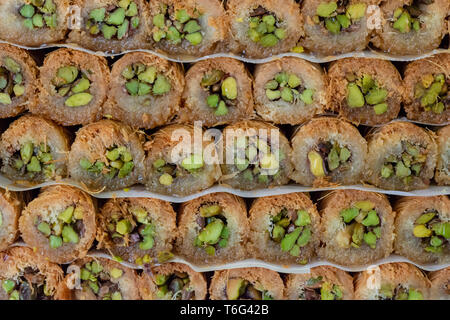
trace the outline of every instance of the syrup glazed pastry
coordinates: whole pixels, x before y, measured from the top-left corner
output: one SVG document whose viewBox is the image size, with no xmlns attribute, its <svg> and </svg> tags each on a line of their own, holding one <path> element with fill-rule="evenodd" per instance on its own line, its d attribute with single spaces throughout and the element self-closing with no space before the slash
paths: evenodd
<svg viewBox="0 0 450 320">
<path fill-rule="evenodd" d="M 207 292 L 207 283 L 204 275 L 193 270 L 187 265 L 179 263 L 166 263 L 152 269 L 152 274 L 143 273 L 140 277 L 139 282 L 139 288 L 140 294 L 143 300 L 205 300 Z"/>
<path fill-rule="evenodd" d="M 236 59 L 226 58 L 214 58 L 200 61 L 194 64 L 188 71 L 186 75 L 186 86 L 183 94 L 184 106 L 180 111 L 179 117 L 179 121 L 185 123 L 194 123 L 194 121 L 202 121 L 204 126 L 208 127 L 223 124 L 227 124 L 250 118 L 253 114 L 253 105 L 252 82 L 251 77 L 244 64 Z"/>
<path fill-rule="evenodd" d="M 429 299 L 430 282 L 418 268 L 410 264 L 404 263 L 386 263 L 366 270 L 357 275 L 355 281 L 355 299 L 360 300 L 425 300 Z"/>
<path fill-rule="evenodd" d="M 0 118 L 4 118 L 13 117 L 21 113 L 27 108 L 31 108 L 37 103 L 36 98 L 36 81 L 38 70 L 35 62 L 27 51 L 7 44 L 0 44 Z"/>
<path fill-rule="evenodd" d="M 450 125 L 448 125 L 438 130 L 437 135 L 438 150 L 437 163 L 435 175 L 434 179 L 438 185 L 450 185 Z"/>
<path fill-rule="evenodd" d="M 381 0 L 352 0 L 336 1 L 316 0 L 304 0 L 301 11 L 305 30 L 305 39 L 301 42 L 308 50 L 321 55 L 332 55 L 355 51 L 360 51 L 366 48 L 369 42 L 372 31 L 368 21 L 368 7 L 371 5 L 378 5 Z"/>
<path fill-rule="evenodd" d="M 111 81 L 109 93 L 109 99 L 105 106 L 105 115 L 109 114 L 114 118 L 119 120 L 129 125 L 134 128 L 141 128 L 150 129 L 168 123 L 178 110 L 185 83 L 183 73 L 179 65 L 154 55 L 142 52 L 126 53 L 121 59 L 114 63 L 111 74 Z"/>
<path fill-rule="evenodd" d="M 423 264 L 450 263 L 450 201 L 447 196 L 437 196 L 435 197 L 405 197 L 399 200 L 395 205 L 395 210 L 397 214 L 395 222 L 396 237 L 395 242 L 395 251 L 400 255 L 407 257 L 416 263 Z"/>
<path fill-rule="evenodd" d="M 255 70 L 254 94 L 256 111 L 264 120 L 273 122 L 279 124 L 289 124 L 293 125 L 300 124 L 323 112 L 326 105 L 326 92 L 327 82 L 323 70 L 319 65 L 311 63 L 305 60 L 293 57 L 285 57 L 263 64 L 257 65 Z"/>
<path fill-rule="evenodd" d="M 147 22 L 150 18 L 146 1 L 142 0 L 74 0 L 73 5 L 80 9 L 81 21 L 81 25 L 71 31 L 68 37 L 68 42 L 77 44 L 84 48 L 96 51 L 113 52 L 117 53 L 126 50 L 139 49 L 144 41 L 147 30 Z"/>
<path fill-rule="evenodd" d="M 437 271 L 429 273 L 429 278 L 431 281 L 430 298 L 433 300 L 450 300 L 450 267 Z"/>
<path fill-rule="evenodd" d="M 182 205 L 180 210 L 178 230 L 179 234 L 176 244 L 176 252 L 189 261 L 197 265 L 206 265 L 223 263 L 242 260 L 246 257 L 246 252 L 245 247 L 249 231 L 246 206 L 243 200 L 236 196 L 226 193 L 212 193 L 187 202 Z"/>
<path fill-rule="evenodd" d="M 19 225 L 22 238 L 29 246 L 35 249 L 37 253 L 45 257 L 51 262 L 60 263 L 67 263 L 76 259 L 84 257 L 90 249 L 95 238 L 96 228 L 96 223 L 95 219 L 96 209 L 93 200 L 89 195 L 74 187 L 61 185 L 56 185 L 43 189 L 39 196 L 30 202 L 23 211 L 19 221 Z"/>
<path fill-rule="evenodd" d="M 367 143 L 356 128 L 350 124 L 337 118 L 321 117 L 312 120 L 300 127 L 292 140 L 293 153 L 291 158 L 296 170 L 292 173 L 291 178 L 301 185 L 310 186 L 320 186 L 332 184 L 354 184 L 359 183 L 362 178 L 364 163 L 367 152 Z"/>
<path fill-rule="evenodd" d="M 209 290 L 211 300 L 280 300 L 284 299 L 284 286 L 283 281 L 278 273 L 269 269 L 259 268 L 238 268 L 240 269 L 235 269 L 216 271 L 215 272 L 210 285 Z"/>
<path fill-rule="evenodd" d="M 70 0 L 3 0 L 0 4 L 0 19 L 3 23 L 0 29 L 0 39 L 15 43 L 19 45 L 38 47 L 42 45 L 56 43 L 64 39 L 68 28 L 68 19 L 70 12 Z"/>
<path fill-rule="evenodd" d="M 0 157 L 2 161 L 2 166 L 1 171 L 10 179 L 17 182 L 28 184 L 40 183 L 49 180 L 57 180 L 66 176 L 66 161 L 69 150 L 69 138 L 66 131 L 49 120 L 37 116 L 25 115 L 11 123 L 9 127 L 2 135 L 0 139 Z"/>
<path fill-rule="evenodd" d="M 319 244 L 319 233 L 320 217 L 315 206 L 311 201 L 308 196 L 302 193 L 292 193 L 278 196 L 260 197 L 253 202 L 249 212 L 251 232 L 249 242 L 248 251 L 253 253 L 256 258 L 269 262 L 281 264 L 307 264 L 315 254 L 315 251 Z"/>
<path fill-rule="evenodd" d="M 68 267 L 68 274 L 65 279 L 65 283 L 71 291 L 72 299 L 77 300 L 140 300 L 138 276 L 134 270 L 126 267 L 114 261 L 103 258 L 84 258 L 76 261 Z"/>
<path fill-rule="evenodd" d="M 286 137 L 282 134 L 278 128 L 267 123 L 259 121 L 242 121 L 226 127 L 223 132 L 223 136 L 222 141 L 224 146 L 221 182 L 234 188 L 245 190 L 251 190 L 287 184 L 292 170 L 292 165 L 290 160 L 291 152 L 291 148 L 289 142 Z"/>
<path fill-rule="evenodd" d="M 7 190 L 0 189 L 0 251 L 6 250 L 8 246 L 14 243 L 18 236 L 19 232 L 19 217 L 23 207 L 23 201 L 20 193 L 11 192 Z"/>
<path fill-rule="evenodd" d="M 52 52 L 46 56 L 43 67 L 41 69 L 39 81 L 39 103 L 28 108 L 32 113 L 46 117 L 66 126 L 85 124 L 100 120 L 102 113 L 102 107 L 107 98 L 110 75 L 106 59 L 104 57 L 100 57 L 80 51 L 63 48 Z"/>
<path fill-rule="evenodd" d="M 286 281 L 286 286 L 285 291 L 286 299 L 291 300 L 354 300 L 354 295 L 353 278 L 346 272 L 330 266 L 320 266 L 311 269 L 310 273 L 304 274 L 288 274 Z"/>
<path fill-rule="evenodd" d="M 148 190 L 162 194 L 178 196 L 183 196 L 195 193 L 212 186 L 219 178 L 221 174 L 217 159 L 214 142 L 203 136 L 202 129 L 184 125 L 170 125 L 159 130 L 145 146 L 147 153 L 147 157 L 145 161 L 146 173 L 145 183 Z M 195 138 L 201 139 L 202 145 L 197 147 L 202 150 L 196 150 Z"/>
<path fill-rule="evenodd" d="M 424 53 L 439 47 L 442 39 L 446 33 L 446 23 L 445 18 L 448 13 L 449 6 L 450 4 L 448 0 L 387 0 L 380 5 L 382 15 L 381 28 L 376 30 L 377 34 L 371 41 L 374 46 L 388 53 L 402 55 L 411 55 Z"/>
<path fill-rule="evenodd" d="M 227 2 L 227 12 L 230 24 L 231 47 L 233 52 L 243 55 L 250 58 L 263 58 L 280 53 L 288 52 L 295 49 L 298 41 L 304 32 L 303 27 L 303 23 L 298 4 L 292 0 L 284 0 L 280 1 L 268 0 L 231 0 Z"/>
<path fill-rule="evenodd" d="M 324 259 L 345 266 L 354 266 L 371 264 L 378 260 L 389 256 L 393 250 L 394 234 L 394 219 L 395 215 L 386 196 L 382 194 L 356 190 L 337 190 L 328 194 L 321 203 L 321 240 L 323 244 L 319 249 L 319 256 Z"/>
<path fill-rule="evenodd" d="M 221 2 L 217 0 L 157 0 L 149 2 L 150 14 L 150 19 L 147 37 L 150 47 L 158 51 L 162 51 L 170 55 L 182 58 L 204 56 L 213 53 L 218 45 L 223 42 L 228 28 L 226 24 L 225 12 Z"/>
<path fill-rule="evenodd" d="M 450 122 L 450 93 L 449 89 L 450 81 L 450 54 L 444 53 L 414 61 L 408 64 L 405 71 L 404 83 L 405 89 L 405 109 L 409 119 L 427 123 L 440 124 L 444 124 Z"/>
<path fill-rule="evenodd" d="M 392 63 L 386 60 L 379 59 L 359 58 L 347 58 L 337 61 L 330 66 L 328 73 L 330 83 L 328 90 L 328 95 L 332 110 L 338 111 L 340 116 L 356 124 L 363 124 L 372 126 L 385 123 L 396 118 L 400 110 L 402 100 L 403 88 L 401 76 Z"/>
<path fill-rule="evenodd" d="M 97 218 L 98 231 L 97 232 L 98 249 L 106 249 L 115 259 L 122 260 L 140 265 L 150 262 L 153 258 L 157 258 L 159 253 L 165 251 L 170 252 L 172 249 L 172 243 L 177 235 L 176 226 L 176 214 L 170 203 L 161 200 L 149 198 L 114 198 L 107 201 L 103 206 Z"/>
<path fill-rule="evenodd" d="M 388 124 L 378 129 L 367 138 L 368 142 L 368 154 L 366 158 L 366 181 L 380 188 L 394 190 L 402 190 L 406 191 L 426 188 L 429 184 L 433 176 L 436 163 L 437 153 L 437 146 L 431 133 L 411 123 L 398 121 Z"/>
<path fill-rule="evenodd" d="M 102 120 L 83 127 L 78 131 L 70 152 L 68 168 L 71 177 L 75 180 L 83 184 L 90 189 L 116 190 L 130 186 L 141 181 L 144 170 L 144 153 L 140 136 L 129 127 L 118 122 L 107 120 Z"/>
<path fill-rule="evenodd" d="M 49 262 L 41 255 L 34 253 L 32 249 L 25 247 L 14 247 L 0 253 L 0 280 L 2 287 L 0 290 L 0 300 L 70 300 L 70 292 L 65 285 L 63 280 L 64 274 L 61 268 L 56 264 Z"/>
</svg>

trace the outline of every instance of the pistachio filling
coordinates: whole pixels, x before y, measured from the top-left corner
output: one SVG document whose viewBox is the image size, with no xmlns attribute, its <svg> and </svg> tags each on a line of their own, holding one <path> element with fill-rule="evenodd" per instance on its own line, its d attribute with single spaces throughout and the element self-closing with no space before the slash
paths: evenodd
<svg viewBox="0 0 450 320">
<path fill-rule="evenodd" d="M 313 24 L 320 25 L 333 34 L 338 34 L 341 32 L 350 32 L 358 30 L 360 27 L 360 21 L 365 15 L 366 7 L 366 3 L 358 3 L 348 4 L 349 0 L 340 0 L 337 2 L 321 2 L 316 9 L 316 15 L 312 17 Z"/>
<path fill-rule="evenodd" d="M 204 35 L 199 19 L 202 14 L 196 9 L 194 9 L 193 13 L 189 14 L 186 9 L 180 9 L 176 10 L 171 6 L 161 3 L 159 13 L 153 16 L 153 23 L 152 36 L 154 41 L 159 42 L 164 39 L 175 46 L 183 43 L 181 42 L 186 42 L 191 45 L 195 46 L 201 44 Z"/>
<path fill-rule="evenodd" d="M 381 237 L 381 220 L 379 215 L 375 208 L 375 204 L 368 200 L 356 201 L 351 207 L 340 211 L 340 217 L 345 225 L 343 230 L 340 231 L 336 237 L 336 240 L 339 247 L 344 248 L 360 248 L 363 243 L 366 243 L 371 249 L 375 249 L 378 241 Z"/>
<path fill-rule="evenodd" d="M 157 274 L 154 279 L 154 281 L 158 288 L 156 294 L 159 299 L 172 300 L 191 300 L 195 298 L 195 293 L 191 285 L 188 273 L 175 271 L 174 273 L 166 275 L 161 274 Z"/>
<path fill-rule="evenodd" d="M 81 107 L 89 104 L 93 98 L 93 96 L 90 92 L 91 83 L 88 77 L 89 71 L 81 71 L 75 66 L 63 66 L 58 69 L 56 75 L 52 80 L 52 82 L 58 95 L 65 98 L 65 105 L 69 107 Z"/>
<path fill-rule="evenodd" d="M 13 58 L 9 57 L 3 57 L 3 63 L 4 65 L 0 67 L 0 104 L 8 105 L 12 103 L 12 99 L 15 97 L 19 97 L 23 95 L 25 91 L 25 87 L 23 84 L 23 76 L 21 67 Z"/>
<path fill-rule="evenodd" d="M 58 214 L 55 220 L 52 216 L 44 217 L 40 217 L 35 220 L 35 226 L 39 232 L 45 236 L 48 239 L 50 248 L 55 249 L 59 248 L 65 243 L 78 244 L 80 236 L 84 235 L 83 211 L 80 207 L 70 206 Z"/>
<path fill-rule="evenodd" d="M 299 296 L 299 299 L 306 300 L 342 300 L 343 296 L 342 290 L 340 286 L 323 280 L 322 276 L 315 277 L 317 278 L 312 277 L 306 281 L 305 286 L 303 287 Z"/>
<path fill-rule="evenodd" d="M 450 82 L 450 79 L 446 79 L 445 74 L 425 74 L 421 79 L 421 81 L 416 83 L 414 90 L 414 98 L 419 101 L 422 108 L 426 111 L 430 111 L 436 114 L 442 114 L 447 108 L 449 104 L 450 98 L 450 91 L 448 91 L 448 86 Z"/>
<path fill-rule="evenodd" d="M 428 5 L 433 3 L 435 0 L 414 0 L 411 5 L 404 5 L 403 7 L 399 7 L 394 10 L 392 18 L 390 19 L 392 28 L 393 28 L 401 33 L 417 32 L 426 26 L 420 18 L 423 12 L 419 7 L 422 4 Z"/>
<path fill-rule="evenodd" d="M 308 154 L 309 165 L 310 171 L 314 176 L 318 178 L 323 177 L 336 170 L 343 171 L 347 170 L 350 165 L 351 160 L 351 153 L 349 149 L 345 146 L 340 145 L 338 141 L 329 141 L 325 142 L 319 142 L 316 147 L 311 150 Z"/>
<path fill-rule="evenodd" d="M 311 219 L 309 213 L 305 210 L 290 210 L 283 208 L 277 215 L 272 217 L 269 229 L 270 237 L 274 242 L 280 243 L 281 250 L 285 252 L 289 252 L 290 255 L 297 257 L 301 254 L 301 248 L 307 245 L 311 238 Z"/>
<path fill-rule="evenodd" d="M 407 288 L 402 285 L 398 285 L 394 287 L 390 284 L 382 284 L 378 292 L 378 299 L 381 300 L 423 300 L 423 295 L 419 290 L 412 288 Z"/>
<path fill-rule="evenodd" d="M 202 155 L 196 154 L 192 154 L 186 157 L 179 163 L 168 163 L 162 158 L 157 159 L 153 163 L 153 168 L 160 174 L 159 179 L 159 183 L 165 186 L 169 186 L 173 184 L 175 178 L 181 178 L 190 174 L 195 174 L 199 172 L 204 167 L 204 163 Z"/>
<path fill-rule="evenodd" d="M 46 280 L 44 275 L 40 274 L 39 270 L 34 269 L 30 267 L 26 267 L 23 271 L 19 273 L 17 277 L 8 279 L 1 280 L 2 288 L 10 300 L 49 300 L 52 298 L 53 292 L 47 288 Z"/>
<path fill-rule="evenodd" d="M 223 116 L 228 114 L 228 108 L 236 105 L 238 92 L 236 79 L 230 75 L 220 70 L 215 69 L 210 72 L 205 74 L 202 79 L 200 84 L 202 88 L 206 91 L 208 95 L 206 99 L 206 102 L 208 106 L 214 109 L 214 114 L 217 116 Z"/>
<path fill-rule="evenodd" d="M 123 270 L 117 268 L 113 268 L 109 271 L 105 270 L 100 263 L 94 260 L 94 261 L 86 263 L 80 270 L 81 287 L 85 290 L 90 290 L 98 299 L 107 300 L 122 300 L 122 294 L 119 286 L 118 281 L 123 275 Z"/>
<path fill-rule="evenodd" d="M 29 177 L 29 178 L 33 178 L 41 174 L 48 178 L 54 176 L 56 172 L 54 171 L 56 170 L 51 151 L 50 147 L 44 143 L 42 143 L 38 146 L 30 142 L 26 142 L 21 146 L 20 150 L 16 151 L 10 159 L 12 168 L 13 168 L 21 175 L 25 175 Z"/>
<path fill-rule="evenodd" d="M 97 8 L 90 11 L 85 26 L 91 36 L 102 35 L 105 39 L 109 40 L 115 37 L 116 39 L 120 40 L 127 37 L 139 27 L 140 20 L 138 15 L 139 11 L 138 6 L 133 0 L 120 0 L 117 6 L 113 5 L 106 7 Z"/>
<path fill-rule="evenodd" d="M 125 217 L 118 212 L 111 215 L 107 221 L 107 230 L 110 238 L 115 246 L 130 247 L 138 248 L 143 251 L 151 250 L 155 244 L 155 238 L 156 234 L 155 225 L 152 221 L 147 210 L 141 207 L 131 207 L 127 209 L 128 213 Z M 150 262 L 150 256 L 146 254 L 136 258 L 135 263 L 139 265 Z"/>
<path fill-rule="evenodd" d="M 133 170 L 134 166 L 133 158 L 131 152 L 124 146 L 113 146 L 108 148 L 103 158 L 92 162 L 85 158 L 82 158 L 79 163 L 82 169 L 83 169 L 90 173 L 97 175 L 101 174 L 105 177 L 112 179 L 116 177 L 119 178 L 124 178 L 128 176 Z"/>
<path fill-rule="evenodd" d="M 233 279 L 228 279 L 226 289 L 226 293 L 228 300 L 274 300 L 270 293 L 266 290 L 264 288 L 260 283 L 253 284 L 248 281 L 241 278 L 231 278 Z"/>
<path fill-rule="evenodd" d="M 242 175 L 245 180 L 252 182 L 256 179 L 258 183 L 263 183 L 267 184 L 277 179 L 281 173 L 281 169 L 280 162 L 285 159 L 284 153 L 280 150 L 274 150 L 273 146 L 271 146 L 270 141 L 262 139 L 256 136 L 241 136 L 236 139 L 234 151 L 235 153 L 234 159 L 236 168 Z"/>
<path fill-rule="evenodd" d="M 248 24 L 249 28 L 247 32 L 248 37 L 254 42 L 259 44 L 264 47 L 271 47 L 276 46 L 278 42 L 286 38 L 287 34 L 286 29 L 282 27 L 283 23 L 276 15 L 276 14 L 267 10 L 261 6 L 258 6 L 250 15 L 248 20 Z"/>
<path fill-rule="evenodd" d="M 227 225 L 227 220 L 223 214 L 223 209 L 217 204 L 203 204 L 199 209 L 199 214 L 196 221 L 200 229 L 197 236 L 194 241 L 194 246 L 196 247 L 203 248 L 208 255 L 213 256 L 215 255 L 217 250 L 221 248 L 226 248 L 228 245 L 228 240 L 230 235 L 228 226 Z"/>
<path fill-rule="evenodd" d="M 360 108 L 366 106 L 372 107 L 376 115 L 384 114 L 388 109 L 388 105 L 386 101 L 389 92 L 381 86 L 378 81 L 373 79 L 370 75 L 364 74 L 360 77 L 358 77 L 353 73 L 346 74 L 346 78 L 349 82 L 347 85 L 347 95 L 346 99 L 347 103 L 350 108 Z"/>
<path fill-rule="evenodd" d="M 127 66 L 122 72 L 122 76 L 127 80 L 125 83 L 125 88 L 129 95 L 134 96 L 142 96 L 152 94 L 150 95 L 158 96 L 163 95 L 167 93 L 171 90 L 171 85 L 169 81 L 166 76 L 162 74 L 157 72 L 157 68 L 154 66 L 147 66 L 141 63 L 134 63 Z"/>
<path fill-rule="evenodd" d="M 295 74 L 284 71 L 281 72 L 277 73 L 273 79 L 268 81 L 265 85 L 266 93 L 267 98 L 272 101 L 278 101 L 283 100 L 283 101 L 295 104 L 301 100 L 304 104 L 308 105 L 313 102 L 314 89 L 308 89 L 302 84 L 302 80 Z"/>
<path fill-rule="evenodd" d="M 402 141 L 402 153 L 397 155 L 388 155 L 385 159 L 384 164 L 381 169 L 380 173 L 383 178 L 387 179 L 394 176 L 401 179 L 404 184 L 408 184 L 412 181 L 413 177 L 418 177 L 425 164 L 427 158 L 426 149 L 422 146 L 404 141 Z"/>
<path fill-rule="evenodd" d="M 25 4 L 20 7 L 19 12 L 20 16 L 24 19 L 23 21 L 23 25 L 28 28 L 32 30 L 37 27 L 38 29 L 47 27 L 52 29 L 57 27 L 57 20 L 56 7 L 55 3 L 51 0 L 27 0 Z"/>
<path fill-rule="evenodd" d="M 450 237 L 450 222 L 445 222 L 441 220 L 437 211 L 433 210 L 427 210 L 419 217 L 415 220 L 414 224 L 413 233 L 415 237 L 422 239 L 422 243 L 426 246 L 425 251 L 433 253 L 441 253 L 444 247 L 448 245 Z"/>
</svg>

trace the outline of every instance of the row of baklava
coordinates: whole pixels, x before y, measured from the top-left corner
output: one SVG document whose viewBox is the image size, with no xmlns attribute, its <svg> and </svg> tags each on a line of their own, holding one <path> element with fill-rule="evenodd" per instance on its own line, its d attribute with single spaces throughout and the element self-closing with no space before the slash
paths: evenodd
<svg viewBox="0 0 450 320">
<path fill-rule="evenodd" d="M 150 129 L 173 122 L 192 123 L 200 120 L 205 127 L 234 123 L 240 120 L 257 118 L 278 124 L 300 124 L 319 114 L 334 112 L 354 123 L 373 126 L 386 123 L 398 117 L 402 102 L 409 119 L 434 124 L 450 123 L 450 54 L 441 54 L 408 63 L 404 72 L 404 80 L 392 63 L 386 60 L 363 58 L 347 58 L 332 63 L 326 74 L 321 66 L 295 57 L 285 57 L 256 66 L 253 77 L 242 62 L 229 58 L 213 58 L 197 62 L 184 74 L 182 66 L 148 53 L 140 52 L 128 53 L 115 62 L 110 70 L 105 58 L 70 49 L 59 49 L 48 54 L 39 72 L 31 57 L 25 50 L 7 45 L 0 45 L 0 117 L 13 117 L 27 109 L 35 114 L 44 116 L 66 126 L 86 124 L 99 120 L 102 116 L 119 120 L 135 128 Z"/>
<path fill-rule="evenodd" d="M 238 261 L 248 258 L 256 258 L 266 262 L 287 265 L 305 265 L 317 257 L 344 266 L 356 266 L 369 265 L 389 256 L 393 252 L 405 257 L 418 264 L 450 264 L 450 202 L 447 196 L 425 197 L 405 197 L 396 201 L 393 209 L 385 195 L 357 190 L 340 190 L 325 194 L 319 204 L 319 212 L 306 193 L 295 193 L 257 198 L 251 205 L 248 211 L 243 199 L 227 193 L 212 193 L 181 204 L 177 214 L 168 202 L 150 198 L 111 198 L 98 209 L 95 200 L 78 188 L 67 186 L 54 186 L 43 189 L 37 197 L 25 206 L 16 193 L 2 192 L 2 223 L 0 227 L 0 251 L 15 242 L 19 233 L 24 242 L 52 262 L 65 263 L 85 257 L 91 248 L 103 250 L 117 260 L 142 265 L 153 262 L 163 262 L 170 259 L 174 254 L 198 266 L 209 266 Z"/>
<path fill-rule="evenodd" d="M 196 272 L 186 265 L 178 263 L 169 263 L 155 267 L 148 266 L 141 274 L 116 262 L 102 258 L 85 258 L 77 260 L 70 265 L 65 272 L 56 264 L 50 262 L 29 248 L 17 247 L 0 253 L 0 258 L 3 262 L 0 266 L 0 300 L 202 300 L 207 299 L 208 286 L 205 274 Z M 450 300 L 450 268 L 432 272 L 427 275 L 413 265 L 405 263 L 390 263 L 370 268 L 353 276 L 346 272 L 332 267 L 324 266 L 312 268 L 309 273 L 281 275 L 271 270 L 260 268 L 246 268 L 216 271 L 209 286 L 209 299 L 214 300 L 392 300 Z"/>
<path fill-rule="evenodd" d="M 243 190 L 254 190 L 289 184 L 291 180 L 303 186 L 322 187 L 335 187 L 339 185 L 352 185 L 366 182 L 383 189 L 392 190 L 413 190 L 427 188 L 433 178 L 440 185 L 450 185 L 450 126 L 443 127 L 435 133 L 408 122 L 396 121 L 383 126 L 368 134 L 365 139 L 353 125 L 341 119 L 330 117 L 320 117 L 311 120 L 296 131 L 290 142 L 278 127 L 259 121 L 242 121 L 226 127 L 221 131 L 214 129 L 204 131 L 199 126 L 171 125 L 161 128 L 146 140 L 142 133 L 114 120 L 102 120 L 85 126 L 78 130 L 74 142 L 70 145 L 70 136 L 65 129 L 46 119 L 31 115 L 24 115 L 10 124 L 0 137 L 1 172 L 14 183 L 21 186 L 32 186 L 37 183 L 69 177 L 91 192 L 117 190 L 143 183 L 149 191 L 163 195 L 182 196 L 196 193 L 217 184 Z"/>
<path fill-rule="evenodd" d="M 350 1 L 306 0 L 299 5 L 295 0 L 229 0 L 225 2 L 226 11 L 220 0 L 88 0 L 4 0 L 0 6 L 0 38 L 20 45 L 37 46 L 65 42 L 96 51 L 117 52 L 132 49 L 152 49 L 180 58 L 202 56 L 217 52 L 230 52 L 252 58 L 261 58 L 285 52 L 303 52 L 304 48 L 313 53 L 323 55 L 332 55 L 365 49 L 370 42 L 376 47 L 388 53 L 404 55 L 419 54 L 437 48 L 447 33 L 447 19 L 450 3 L 446 0 L 362 0 Z"/>
</svg>

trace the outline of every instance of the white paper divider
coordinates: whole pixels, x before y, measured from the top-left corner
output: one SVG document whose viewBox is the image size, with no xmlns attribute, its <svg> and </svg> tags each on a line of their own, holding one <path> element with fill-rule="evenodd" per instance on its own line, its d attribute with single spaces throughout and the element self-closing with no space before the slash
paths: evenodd
<svg viewBox="0 0 450 320">
<path fill-rule="evenodd" d="M 163 53 L 152 50 L 145 49 L 127 50 L 119 52 L 107 52 L 95 51 L 83 48 L 76 44 L 68 43 L 60 43 L 48 45 L 43 45 L 39 47 L 29 47 L 1 40 L 0 43 L 10 44 L 28 50 L 36 50 L 54 48 L 69 48 L 86 52 L 91 54 L 108 57 L 112 57 L 122 55 L 131 52 L 147 52 L 155 55 L 170 61 L 181 63 L 192 63 L 207 59 L 219 57 L 225 57 L 237 59 L 243 62 L 254 64 L 260 64 L 288 56 L 301 58 L 314 63 L 325 63 L 349 57 L 361 57 L 383 59 L 393 61 L 412 61 L 428 57 L 440 53 L 450 52 L 450 49 L 439 48 L 423 54 L 417 55 L 395 55 L 369 48 L 363 51 L 351 52 L 343 54 L 322 57 L 309 53 L 297 53 L 289 52 L 261 59 L 253 59 L 227 52 L 213 54 L 195 58 L 191 58 L 179 59 Z"/>
</svg>

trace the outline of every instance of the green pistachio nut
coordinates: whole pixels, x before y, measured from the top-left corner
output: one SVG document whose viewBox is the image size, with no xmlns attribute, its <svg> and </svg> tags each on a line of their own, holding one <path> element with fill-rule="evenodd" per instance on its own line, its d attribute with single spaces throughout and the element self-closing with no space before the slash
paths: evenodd
<svg viewBox="0 0 450 320">
<path fill-rule="evenodd" d="M 284 251 L 290 251 L 294 245 L 300 235 L 302 228 L 295 228 L 294 231 L 285 235 L 281 242 L 281 250 Z"/>
<path fill-rule="evenodd" d="M 323 18 L 330 17 L 337 9 L 337 3 L 335 2 L 321 2 L 318 6 L 316 10 L 316 15 Z"/>
<path fill-rule="evenodd" d="M 89 93 L 81 92 L 82 93 L 77 93 L 73 95 L 66 99 L 65 104 L 66 106 L 71 107 L 77 107 L 84 106 L 90 103 L 93 98 L 93 95 Z"/>
<path fill-rule="evenodd" d="M 364 97 L 359 87 L 354 83 L 349 83 L 347 86 L 347 102 L 348 106 L 352 108 L 357 108 L 362 107 L 366 104 L 365 103 Z"/>
<path fill-rule="evenodd" d="M 219 241 L 224 225 L 223 221 L 219 219 L 216 219 L 204 227 L 204 229 L 199 233 L 198 238 L 198 239 L 204 243 L 209 244 L 215 244 Z"/>
</svg>

